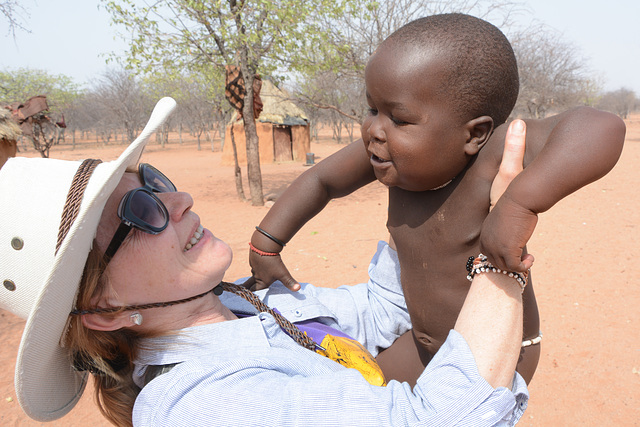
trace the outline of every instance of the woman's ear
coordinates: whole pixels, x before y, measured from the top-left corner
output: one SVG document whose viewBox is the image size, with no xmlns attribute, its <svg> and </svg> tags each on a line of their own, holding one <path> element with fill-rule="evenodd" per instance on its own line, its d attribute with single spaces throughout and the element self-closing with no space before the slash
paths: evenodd
<svg viewBox="0 0 640 427">
<path fill-rule="evenodd" d="M 130 313 L 125 312 L 121 312 L 116 314 L 108 313 L 91 313 L 82 315 L 81 319 L 84 326 L 89 329 L 101 331 L 113 331 L 131 325 L 130 319 Z M 90 302 L 92 307 L 105 307 L 120 306 L 119 302 L 117 300 L 104 296 L 100 297 L 93 297 Z"/>
<path fill-rule="evenodd" d="M 131 325 L 130 316 L 125 312 L 116 315 L 110 314 L 93 313 L 89 314 L 85 314 L 80 317 L 84 326 L 89 329 L 101 331 L 113 331 Z"/>
<path fill-rule="evenodd" d="M 475 118 L 466 123 L 465 128 L 467 129 L 468 135 L 467 143 L 465 145 L 465 153 L 470 156 L 476 155 L 486 143 L 493 132 L 494 126 L 493 119 L 489 116 L 482 116 Z"/>
</svg>

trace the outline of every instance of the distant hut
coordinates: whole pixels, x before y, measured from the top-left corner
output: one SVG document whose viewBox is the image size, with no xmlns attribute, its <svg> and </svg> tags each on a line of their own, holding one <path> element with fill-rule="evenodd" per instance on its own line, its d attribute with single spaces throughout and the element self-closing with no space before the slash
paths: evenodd
<svg viewBox="0 0 640 427">
<path fill-rule="evenodd" d="M 17 124 L 13 119 L 10 111 L 6 108 L 0 107 L 0 169 L 9 157 L 15 157 L 17 150 L 17 140 L 21 133 L 20 127 Z"/>
<path fill-rule="evenodd" d="M 310 137 L 309 120 L 301 109 L 288 99 L 288 95 L 268 80 L 263 80 L 260 95 L 263 105 L 263 109 L 256 123 L 259 145 L 260 164 L 265 164 L 277 162 L 296 161 L 305 161 L 306 153 L 310 151 Z M 242 120 L 238 121 L 238 116 L 235 112 L 231 121 L 227 126 L 222 158 L 222 163 L 226 165 L 234 165 L 234 160 L 230 132 L 233 125 L 239 164 L 246 164 L 246 141 Z"/>
</svg>

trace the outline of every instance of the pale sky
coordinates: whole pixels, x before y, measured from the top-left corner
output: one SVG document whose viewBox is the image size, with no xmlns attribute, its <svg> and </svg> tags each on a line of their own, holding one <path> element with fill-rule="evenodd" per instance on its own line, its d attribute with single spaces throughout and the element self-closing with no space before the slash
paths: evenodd
<svg viewBox="0 0 640 427">
<path fill-rule="evenodd" d="M 618 89 L 625 87 L 634 91 L 640 98 L 640 26 L 637 22 L 640 18 L 640 0 L 527 0 L 533 17 L 561 32 L 562 40 L 577 47 L 590 66 L 594 74 L 601 77 L 605 91 Z"/>
<path fill-rule="evenodd" d="M 54 74 L 64 74 L 71 77 L 79 84 L 84 84 L 101 75 L 107 68 L 104 54 L 113 51 L 122 52 L 126 46 L 123 41 L 114 38 L 115 29 L 109 25 L 109 17 L 103 9 L 98 9 L 98 0 L 20 0 L 31 16 L 23 16 L 25 25 L 32 32 L 17 31 L 15 40 L 8 34 L 6 21 L 0 18 L 0 69 L 24 67 L 43 69 Z M 625 87 L 634 91 L 640 98 L 640 26 L 637 22 L 640 17 L 640 0 L 526 0 L 533 17 L 561 32 L 563 40 L 576 46 L 589 65 L 594 75 L 601 77 L 605 91 Z"/>
</svg>

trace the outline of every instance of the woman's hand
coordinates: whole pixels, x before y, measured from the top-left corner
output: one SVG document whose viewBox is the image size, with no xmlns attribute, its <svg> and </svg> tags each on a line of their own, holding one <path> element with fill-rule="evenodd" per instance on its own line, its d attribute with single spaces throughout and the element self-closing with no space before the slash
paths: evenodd
<svg viewBox="0 0 640 427">
<path fill-rule="evenodd" d="M 517 119 L 510 123 L 506 134 L 502 159 L 498 173 L 493 181 L 490 193 L 490 209 L 491 211 L 501 197 L 510 183 L 523 169 L 523 165 L 526 142 L 526 125 L 524 121 Z"/>
<path fill-rule="evenodd" d="M 518 205 L 507 197 L 502 197 L 510 183 L 523 169 L 523 165 L 525 149 L 526 127 L 524 121 L 518 119 L 511 122 L 506 134 L 503 155 L 498 173 L 492 184 L 490 194 L 491 202 L 490 207 L 491 211 L 483 225 L 480 240 L 481 250 L 495 266 L 503 270 L 523 272 L 530 268 L 534 258 L 528 254 L 523 256 L 523 250 L 531 235 L 537 223 L 537 216 L 531 212 Z"/>
</svg>

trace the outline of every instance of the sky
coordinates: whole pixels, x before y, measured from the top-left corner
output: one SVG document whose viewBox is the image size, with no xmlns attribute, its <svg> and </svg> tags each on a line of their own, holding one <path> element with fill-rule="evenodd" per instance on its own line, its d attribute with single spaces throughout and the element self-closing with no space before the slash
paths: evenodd
<svg viewBox="0 0 640 427">
<path fill-rule="evenodd" d="M 111 26 L 109 16 L 103 8 L 98 8 L 98 0 L 21 0 L 20 3 L 28 10 L 28 16 L 23 14 L 23 23 L 30 33 L 18 30 L 15 39 L 9 34 L 7 21 L 0 17 L 0 70 L 24 67 L 42 69 L 54 74 L 62 74 L 72 77 L 77 84 L 84 85 L 89 84 L 107 70 L 104 56 L 110 52 L 124 52 L 126 43 L 115 37 L 115 28 Z M 640 17 L 640 0 L 524 0 L 531 14 L 520 20 L 525 24 L 534 18 L 558 30 L 563 40 L 576 47 L 594 76 L 599 78 L 605 91 L 616 90 L 624 87 L 632 90 L 640 97 L 640 25 L 636 22 Z"/>
<path fill-rule="evenodd" d="M 640 1 L 636 0 L 526 0 L 534 18 L 559 31 L 563 40 L 575 46 L 586 60 L 592 73 L 601 78 L 605 91 L 617 90 L 623 87 L 633 90 L 640 98 L 640 26 L 637 21 L 640 17 Z"/>
</svg>

